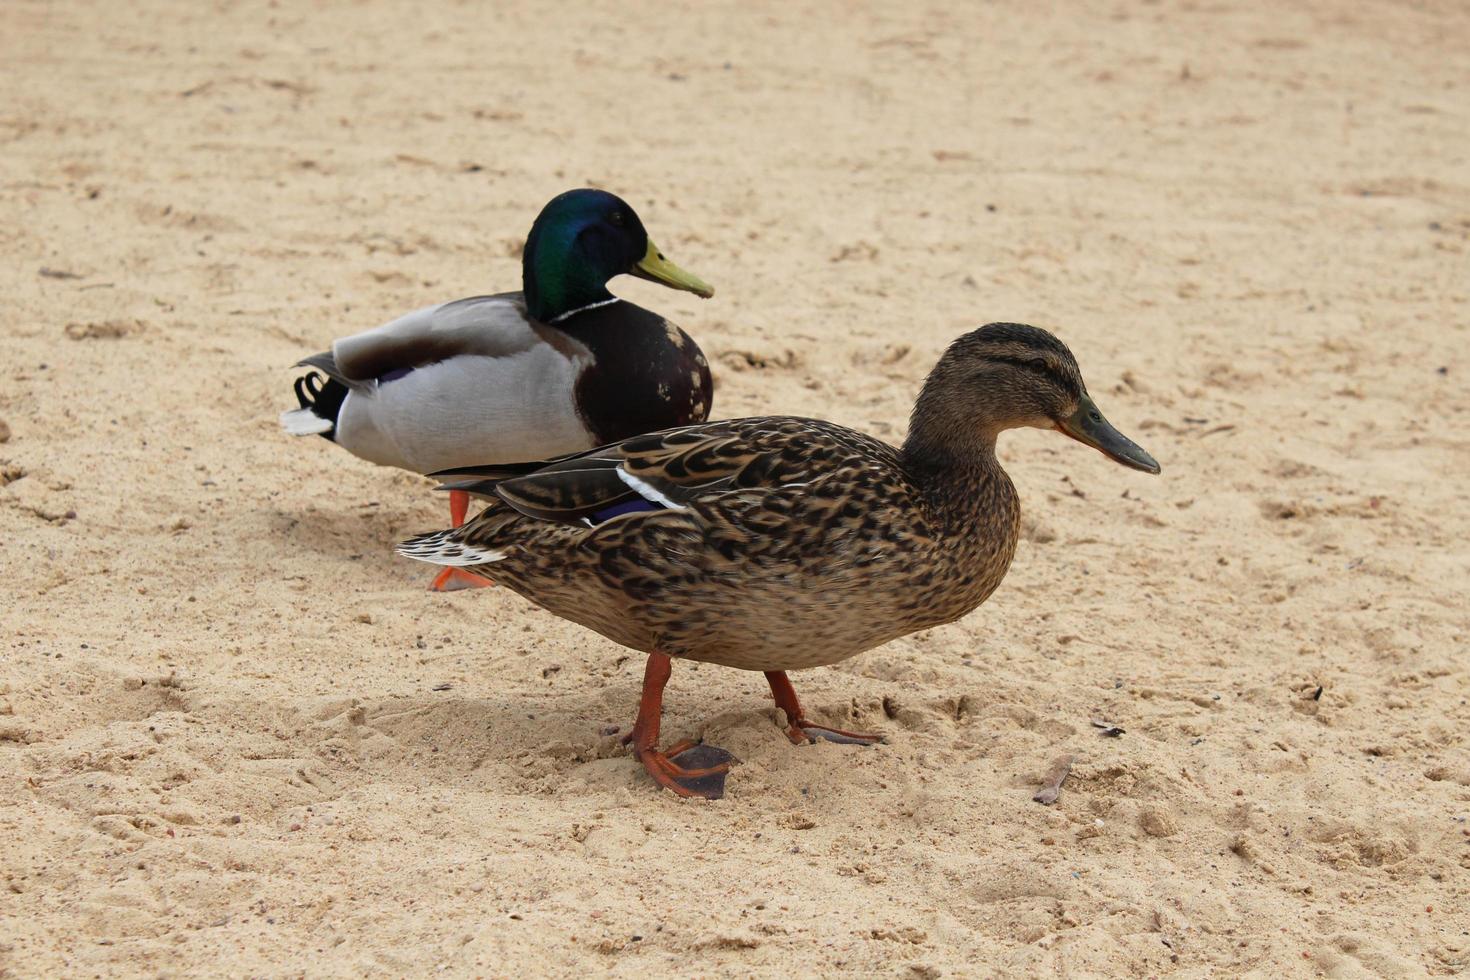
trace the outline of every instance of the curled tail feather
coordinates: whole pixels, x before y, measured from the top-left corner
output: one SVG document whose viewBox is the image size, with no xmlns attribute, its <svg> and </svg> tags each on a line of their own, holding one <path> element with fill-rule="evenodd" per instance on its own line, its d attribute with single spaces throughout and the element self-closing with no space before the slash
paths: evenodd
<svg viewBox="0 0 1470 980">
<path fill-rule="evenodd" d="M 334 442 L 336 420 L 348 392 L 347 387 L 334 378 L 312 371 L 296 379 L 293 386 L 300 408 L 282 413 L 279 420 L 284 430 L 293 435 L 320 435 Z"/>
</svg>

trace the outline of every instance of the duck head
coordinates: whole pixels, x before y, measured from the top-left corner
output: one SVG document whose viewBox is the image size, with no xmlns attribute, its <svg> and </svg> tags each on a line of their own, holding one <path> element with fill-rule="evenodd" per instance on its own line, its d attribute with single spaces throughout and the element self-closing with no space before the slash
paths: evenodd
<svg viewBox="0 0 1470 980">
<path fill-rule="evenodd" d="M 1016 323 L 991 323 L 959 338 L 950 346 L 927 379 L 914 410 L 906 452 L 927 457 L 992 451 L 1000 430 L 1026 426 L 1056 430 L 1133 469 L 1158 474 L 1161 468 L 1152 456 L 1109 424 L 1087 391 L 1075 359 L 1064 343 L 1043 329 Z"/>
<path fill-rule="evenodd" d="M 624 201 L 611 193 L 593 189 L 576 189 L 553 198 L 538 215 L 527 239 L 523 256 L 523 289 L 530 316 L 547 323 L 590 305 L 613 299 L 605 284 L 616 275 L 631 274 L 707 298 L 713 295 L 713 288 L 698 277 L 672 264 L 649 238 L 637 213 Z"/>
</svg>

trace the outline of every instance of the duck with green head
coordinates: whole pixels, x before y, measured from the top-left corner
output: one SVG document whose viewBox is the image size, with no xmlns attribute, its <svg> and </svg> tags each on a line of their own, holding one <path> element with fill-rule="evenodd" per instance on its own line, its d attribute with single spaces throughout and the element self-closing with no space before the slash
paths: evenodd
<svg viewBox="0 0 1470 980">
<path fill-rule="evenodd" d="M 292 435 L 320 435 L 370 462 L 425 473 L 472 464 L 516 462 L 581 451 L 644 432 L 704 421 L 711 409 L 712 385 L 706 359 L 689 335 L 659 315 L 614 296 L 606 286 L 611 278 L 627 273 L 707 298 L 714 292 L 707 283 L 670 262 L 649 237 L 634 209 L 615 194 L 580 188 L 551 199 L 534 222 L 523 253 L 523 290 L 427 306 L 376 328 L 334 341 L 331 350 L 304 359 L 297 365 L 314 369 L 294 382 L 299 408 L 281 414 L 281 426 Z M 447 570 L 434 580 L 435 589 L 485 583 L 483 579 Z M 454 526 L 463 524 L 469 497 L 456 492 L 449 499 Z"/>
</svg>

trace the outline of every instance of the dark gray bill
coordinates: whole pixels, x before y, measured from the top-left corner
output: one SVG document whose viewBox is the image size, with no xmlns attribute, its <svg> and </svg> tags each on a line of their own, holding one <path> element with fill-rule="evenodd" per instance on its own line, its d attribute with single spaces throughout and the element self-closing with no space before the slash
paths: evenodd
<svg viewBox="0 0 1470 980">
<path fill-rule="evenodd" d="M 1084 444 L 1097 449 L 1112 459 L 1126 466 L 1157 475 L 1162 469 L 1151 455 L 1116 429 L 1106 420 L 1088 394 L 1083 396 L 1078 408 L 1072 416 L 1057 423 L 1058 430 Z"/>
</svg>

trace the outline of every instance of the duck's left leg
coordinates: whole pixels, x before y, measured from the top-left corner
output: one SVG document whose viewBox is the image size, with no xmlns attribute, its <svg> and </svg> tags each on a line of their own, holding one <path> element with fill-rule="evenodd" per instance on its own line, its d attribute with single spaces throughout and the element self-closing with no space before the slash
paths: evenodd
<svg viewBox="0 0 1470 980">
<path fill-rule="evenodd" d="M 765 676 L 770 685 L 777 707 L 785 712 L 789 725 L 786 732 L 791 741 L 798 745 L 820 738 L 843 744 L 873 745 L 884 740 L 882 735 L 849 732 L 811 723 L 805 719 L 804 712 L 795 691 L 784 671 L 766 671 Z"/>
<path fill-rule="evenodd" d="M 622 738 L 625 744 L 632 743 L 634 755 L 655 781 L 680 796 L 718 799 L 722 797 L 726 775 L 734 758 L 729 752 L 714 746 L 684 740 L 666 751 L 657 749 L 661 718 L 663 690 L 671 675 L 671 661 L 667 655 L 655 652 L 649 655 L 637 719 L 631 732 Z"/>
<path fill-rule="evenodd" d="M 431 591 L 447 592 L 462 589 L 492 586 L 493 582 L 489 579 L 458 568 L 444 567 L 435 578 L 430 587 Z M 461 527 L 465 522 L 470 495 L 463 491 L 449 491 L 452 527 Z"/>
</svg>

